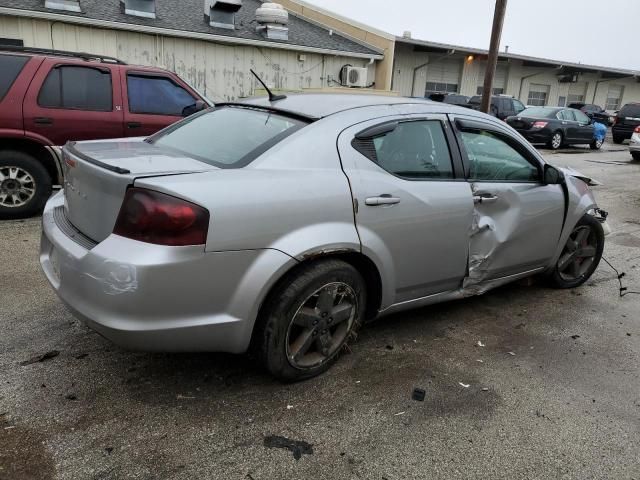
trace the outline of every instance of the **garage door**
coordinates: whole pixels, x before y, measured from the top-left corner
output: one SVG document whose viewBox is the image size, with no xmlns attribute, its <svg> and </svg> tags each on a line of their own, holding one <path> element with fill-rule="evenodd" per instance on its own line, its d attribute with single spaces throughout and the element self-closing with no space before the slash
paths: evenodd
<svg viewBox="0 0 640 480">
<path fill-rule="evenodd" d="M 450 92 L 455 93 L 459 92 L 459 85 L 462 72 L 462 59 L 443 59 L 427 65 L 426 96 L 435 92 Z"/>
<path fill-rule="evenodd" d="M 545 106 L 547 103 L 550 87 L 549 85 L 531 84 L 529 90 L 527 105 L 532 106 Z"/>
<path fill-rule="evenodd" d="M 567 105 L 575 102 L 579 102 L 584 103 L 586 98 L 587 82 L 578 82 L 576 83 L 571 83 L 569 87 L 569 91 L 567 101 Z"/>
<path fill-rule="evenodd" d="M 503 63 L 501 64 L 499 63 L 496 68 L 493 86 L 493 94 L 503 94 L 506 92 L 508 73 L 508 64 Z M 481 67 L 478 79 L 477 95 L 483 95 L 483 87 L 486 70 L 486 64 Z"/>
</svg>

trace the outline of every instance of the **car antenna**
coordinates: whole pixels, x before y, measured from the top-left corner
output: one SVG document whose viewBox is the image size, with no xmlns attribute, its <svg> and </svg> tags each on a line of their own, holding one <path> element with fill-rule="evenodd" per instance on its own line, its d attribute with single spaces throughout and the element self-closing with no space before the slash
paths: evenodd
<svg viewBox="0 0 640 480">
<path fill-rule="evenodd" d="M 250 69 L 251 72 L 260 83 L 265 89 L 267 92 L 269 96 L 269 101 L 272 102 L 285 99 L 287 98 L 286 95 L 274 95 L 273 93 L 267 86 L 264 82 L 253 69 Z"/>
</svg>

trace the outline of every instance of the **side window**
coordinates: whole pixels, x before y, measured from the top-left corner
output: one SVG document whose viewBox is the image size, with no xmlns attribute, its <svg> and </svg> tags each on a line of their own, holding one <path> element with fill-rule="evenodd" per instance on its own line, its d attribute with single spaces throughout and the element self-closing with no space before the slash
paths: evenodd
<svg viewBox="0 0 640 480">
<path fill-rule="evenodd" d="M 50 71 L 41 88 L 38 98 L 38 103 L 41 107 L 91 111 L 112 111 L 113 107 L 112 94 L 112 81 L 110 69 L 105 70 L 87 67 L 69 66 L 57 66 Z"/>
<path fill-rule="evenodd" d="M 461 135 L 464 146 L 466 150 L 470 165 L 469 181 L 495 181 L 528 182 L 540 181 L 538 168 L 531 163 L 520 153 L 499 135 L 486 131 L 462 131 Z"/>
<path fill-rule="evenodd" d="M 569 110 L 564 110 L 560 112 L 561 118 L 562 120 L 571 121 L 575 121 L 576 119 L 573 111 Z"/>
<path fill-rule="evenodd" d="M 24 56 L 0 55 L 0 71 L 3 73 L 0 76 L 0 101 L 4 98 L 22 70 L 23 68 L 30 59 L 30 57 Z"/>
<path fill-rule="evenodd" d="M 392 131 L 374 138 L 361 141 L 356 139 L 352 144 L 358 150 L 388 172 L 398 176 L 413 179 L 454 179 L 452 159 L 441 121 L 436 120 L 402 122 Z"/>
<path fill-rule="evenodd" d="M 590 120 L 588 116 L 582 112 L 581 111 L 577 111 L 572 113 L 576 114 L 575 115 L 577 121 L 583 124 L 591 123 L 590 122 Z"/>
<path fill-rule="evenodd" d="M 196 101 L 189 92 L 166 77 L 134 75 L 130 74 L 127 77 L 129 109 L 131 113 L 177 116 L 182 116 L 185 108 L 194 104 Z"/>
<path fill-rule="evenodd" d="M 514 100 L 514 106 L 516 114 L 517 114 L 525 110 L 526 109 L 524 105 L 520 101 L 516 100 Z"/>
</svg>

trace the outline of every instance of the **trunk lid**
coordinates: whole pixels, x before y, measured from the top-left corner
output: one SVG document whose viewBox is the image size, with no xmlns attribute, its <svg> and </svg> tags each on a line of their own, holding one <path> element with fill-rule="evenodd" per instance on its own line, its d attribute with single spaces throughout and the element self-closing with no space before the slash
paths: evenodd
<svg viewBox="0 0 640 480">
<path fill-rule="evenodd" d="M 532 126 L 534 122 L 540 120 L 545 120 L 543 119 L 537 119 L 525 117 L 515 116 L 517 117 L 511 117 L 507 119 L 507 123 L 513 128 L 519 130 L 529 130 Z"/>
<path fill-rule="evenodd" d="M 184 174 L 215 170 L 218 168 L 185 156 L 178 152 L 154 146 L 139 139 L 97 141 L 66 144 L 64 148 L 64 169 L 65 213 L 69 221 L 86 236 L 97 242 L 101 242 L 112 233 L 126 190 L 139 178 Z"/>
</svg>

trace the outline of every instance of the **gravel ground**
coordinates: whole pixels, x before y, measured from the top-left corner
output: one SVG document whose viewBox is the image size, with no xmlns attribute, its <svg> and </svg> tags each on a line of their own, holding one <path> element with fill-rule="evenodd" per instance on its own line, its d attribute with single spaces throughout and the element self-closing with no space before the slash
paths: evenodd
<svg viewBox="0 0 640 480">
<path fill-rule="evenodd" d="M 350 353 L 323 377 L 295 385 L 278 384 L 242 355 L 164 355 L 126 352 L 106 341 L 74 319 L 53 294 L 40 271 L 37 256 L 40 232 L 39 219 L 0 223 L 0 479 L 322 479 L 461 479 L 465 478 L 510 479 L 640 479 L 640 296 L 619 297 L 616 276 L 604 263 L 586 286 L 573 291 L 554 291 L 539 285 L 511 285 L 480 297 L 407 312 L 368 325 Z M 594 153 L 576 148 L 547 156 L 554 164 L 571 166 L 606 183 L 596 191 L 602 208 L 611 212 L 610 222 L 615 232 L 608 240 L 604 255 L 627 274 L 623 282 L 640 291 L 640 168 L 623 148 Z M 424 403 L 410 399 L 414 386 L 427 390 Z M 49 351 L 53 358 L 36 360 Z"/>
</svg>

